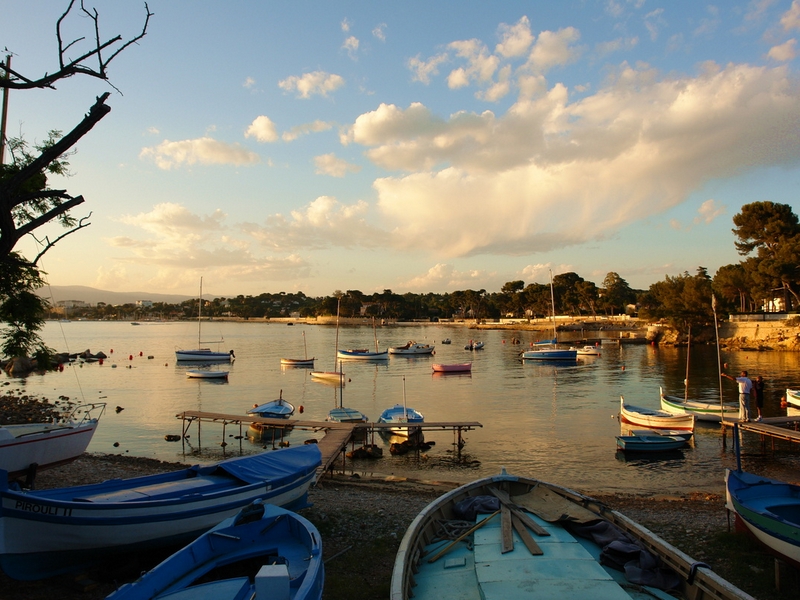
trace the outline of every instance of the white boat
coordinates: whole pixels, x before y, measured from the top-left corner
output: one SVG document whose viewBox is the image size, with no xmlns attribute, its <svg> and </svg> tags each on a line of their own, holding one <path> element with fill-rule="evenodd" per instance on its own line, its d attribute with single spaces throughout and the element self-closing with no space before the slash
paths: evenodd
<svg viewBox="0 0 800 600">
<path fill-rule="evenodd" d="M 394 347 L 389 348 L 388 353 L 394 355 L 428 355 L 434 353 L 435 346 L 428 344 L 424 344 L 413 341 L 409 341 L 408 343 L 402 346 Z"/>
<path fill-rule="evenodd" d="M 124 585 L 108 596 L 105 600 L 202 600 L 239 600 L 245 598 L 299 600 L 321 600 L 324 583 L 324 568 L 321 537 L 315 526 L 303 517 L 279 507 L 257 501 L 243 509 L 236 515 L 225 520 L 132 582 Z"/>
<path fill-rule="evenodd" d="M 298 367 L 313 367 L 315 359 L 314 357 L 308 359 L 307 352 L 307 347 L 306 343 L 305 332 L 302 332 L 304 347 L 304 359 L 285 358 L 281 358 L 280 361 L 281 366 Z"/>
<path fill-rule="evenodd" d="M 552 315 L 553 339 L 546 342 L 535 344 L 531 349 L 526 351 L 521 354 L 522 360 L 542 360 L 560 362 L 576 362 L 578 353 L 576 349 L 572 348 L 567 349 L 558 347 L 557 330 L 555 319 L 555 305 L 553 284 L 552 271 L 550 271 L 550 282 Z"/>
<path fill-rule="evenodd" d="M 485 344 L 486 343 L 482 341 L 478 341 L 470 340 L 468 344 L 466 345 L 464 349 L 467 350 L 479 350 L 484 348 Z"/>
<path fill-rule="evenodd" d="M 662 409 L 670 413 L 682 415 L 689 414 L 694 415 L 697 420 L 711 422 L 720 422 L 720 416 L 726 419 L 738 420 L 739 412 L 739 405 L 730 403 L 721 404 L 718 402 L 692 400 L 664 394 L 660 387 L 661 405 Z"/>
<path fill-rule="evenodd" d="M 203 342 L 201 337 L 202 315 L 202 277 L 200 283 L 200 292 L 198 306 L 198 348 L 186 350 L 175 350 L 176 360 L 180 361 L 203 362 L 229 362 L 235 358 L 234 351 L 225 352 L 213 351 L 209 348 L 203 348 L 202 345 L 209 342 Z M 216 344 L 223 341 L 219 340 Z"/>
<path fill-rule="evenodd" d="M 669 412 L 664 410 L 652 409 L 626 404 L 623 397 L 620 395 L 620 418 L 621 422 L 651 429 L 670 430 L 693 431 L 695 424 L 695 417 L 693 414 Z"/>
<path fill-rule="evenodd" d="M 585 599 L 660 599 L 683 598 L 727 600 L 754 599 L 717 575 L 704 563 L 696 561 L 629 518 L 589 497 L 566 488 L 523 476 L 503 473 L 471 482 L 441 496 L 423 509 L 410 525 L 399 546 L 391 579 L 389 600 L 499 599 L 523 598 L 556 600 Z"/>
<path fill-rule="evenodd" d="M 317 380 L 325 382 L 334 382 L 339 385 L 344 385 L 345 374 L 342 371 L 341 363 L 339 361 L 339 369 L 337 372 L 336 367 L 338 359 L 339 320 L 340 298 L 337 303 L 337 314 L 335 340 L 335 350 L 334 371 L 313 371 L 310 373 L 311 377 Z"/>
<path fill-rule="evenodd" d="M 435 363 L 431 366 L 434 373 L 460 373 L 471 372 L 472 365 L 471 361 L 466 363 L 443 364 Z"/>
<path fill-rule="evenodd" d="M 95 432 L 100 418 L 105 410 L 106 403 L 92 403 L 75 407 L 68 415 L 49 423 L 29 423 L 0 426 L 0 468 L 8 473 L 8 478 L 12 479 L 24 475 L 34 475 L 35 471 L 57 466 L 74 460 L 86 450 Z"/>
<path fill-rule="evenodd" d="M 570 348 L 576 350 L 578 356 L 601 356 L 600 350 L 597 346 L 586 345 L 580 348 Z"/>
<path fill-rule="evenodd" d="M 374 317 L 373 319 L 373 327 L 375 350 L 373 351 L 365 348 L 361 349 L 351 349 L 343 350 L 337 348 L 337 359 L 371 361 L 379 361 L 388 360 L 389 350 L 381 351 L 379 348 Z"/>
<path fill-rule="evenodd" d="M 405 377 L 403 377 L 403 404 L 397 404 L 383 411 L 376 422 L 380 423 L 389 424 L 393 425 L 390 429 L 391 434 L 406 438 L 421 438 L 422 434 L 421 428 L 412 426 L 415 424 L 420 424 L 424 422 L 424 417 L 422 413 L 406 405 L 405 382 Z"/>
<path fill-rule="evenodd" d="M 122 554 L 187 543 L 257 499 L 284 507 L 305 506 L 308 488 L 315 480 L 321 457 L 320 449 L 312 444 L 230 459 L 206 466 L 195 466 L 172 472 L 121 480 L 116 479 L 97 484 L 53 489 L 23 491 L 12 489 L 0 477 L 0 568 L 13 579 L 33 580 L 113 562 Z"/>
<path fill-rule="evenodd" d="M 287 420 L 294 414 L 295 410 L 294 405 L 282 398 L 282 389 L 278 399 L 274 400 L 255 406 L 247 411 L 247 414 L 264 418 L 283 420 Z M 248 428 L 248 436 L 254 440 L 263 442 L 285 437 L 292 431 L 293 425 L 290 424 L 279 426 L 259 422 L 257 423 L 251 423 Z"/>
<path fill-rule="evenodd" d="M 222 379 L 227 380 L 229 375 L 229 371 L 199 369 L 194 369 L 186 371 L 187 378 L 196 379 Z"/>
<path fill-rule="evenodd" d="M 800 407 L 800 389 L 794 389 L 786 388 L 786 402 L 790 405 L 796 407 Z"/>
</svg>

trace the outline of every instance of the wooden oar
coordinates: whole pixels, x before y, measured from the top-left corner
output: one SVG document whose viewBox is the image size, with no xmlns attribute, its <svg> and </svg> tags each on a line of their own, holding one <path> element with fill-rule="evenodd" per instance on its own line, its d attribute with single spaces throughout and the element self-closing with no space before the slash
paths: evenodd
<svg viewBox="0 0 800 600">
<path fill-rule="evenodd" d="M 459 542 L 478 529 L 482 527 L 490 521 L 495 516 L 501 512 L 497 510 L 454 540 L 444 548 L 427 561 L 433 563 L 455 546 Z"/>
<path fill-rule="evenodd" d="M 533 520 L 523 509 L 511 501 L 510 496 L 504 491 L 493 488 L 489 488 L 489 491 L 499 499 L 502 505 L 507 506 L 518 519 L 536 534 L 542 536 L 549 536 L 550 533 Z"/>
<path fill-rule="evenodd" d="M 501 504 L 501 554 L 505 554 L 514 550 L 513 532 L 512 525 L 512 514 L 510 509 L 506 504 Z"/>
<path fill-rule="evenodd" d="M 530 534 L 526 527 L 516 514 L 512 514 L 512 524 L 517 533 L 532 555 L 543 555 L 544 553 Z"/>
</svg>

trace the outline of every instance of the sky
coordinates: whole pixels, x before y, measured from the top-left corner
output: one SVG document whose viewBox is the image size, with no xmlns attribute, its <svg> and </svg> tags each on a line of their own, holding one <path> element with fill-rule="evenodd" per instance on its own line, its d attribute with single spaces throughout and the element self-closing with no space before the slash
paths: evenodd
<svg viewBox="0 0 800 600">
<path fill-rule="evenodd" d="M 796 207 L 800 180 L 799 0 L 701 2 L 680 0 L 528 1 L 283 2 L 148 0 L 152 15 L 145 38 L 113 59 L 109 83 L 80 75 L 57 83 L 54 89 L 11 92 L 7 134 L 39 143 L 52 130 L 70 131 L 104 91 L 112 111 L 78 144 L 66 179 L 50 178 L 50 185 L 86 199 L 72 214 L 92 224 L 62 239 L 39 262 L 51 285 L 84 285 L 107 290 L 196 294 L 201 276 L 208 293 L 227 296 L 300 291 L 314 297 L 337 291 L 443 293 L 468 289 L 499 292 L 505 282 L 547 283 L 550 275 L 572 271 L 599 286 L 610 271 L 618 274 L 636 289 L 704 266 L 712 276 L 719 267 L 738 262 L 732 219 L 746 203 L 768 200 Z M 68 0 L 1 0 L 0 43 L 12 57 L 12 68 L 32 78 L 58 69 L 56 23 Z M 99 13 L 101 37 L 129 39 L 141 31 L 146 6 L 139 0 L 84 0 Z M 92 23 L 75 10 L 63 22 L 62 37 L 72 58 L 88 48 L 93 36 Z M 29 237 L 17 247 L 31 259 L 39 244 Z M 64 231 L 55 226 L 38 230 L 39 239 L 54 239 Z"/>
</svg>

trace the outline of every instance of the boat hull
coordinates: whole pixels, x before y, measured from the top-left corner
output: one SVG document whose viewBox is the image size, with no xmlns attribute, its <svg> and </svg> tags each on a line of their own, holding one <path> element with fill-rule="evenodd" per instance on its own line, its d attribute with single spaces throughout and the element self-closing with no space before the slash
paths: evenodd
<svg viewBox="0 0 800 600">
<path fill-rule="evenodd" d="M 204 467 L 197 466 L 175 472 L 126 480 L 113 480 L 93 485 L 25 492 L 0 487 L 0 567 L 12 578 L 24 580 L 38 579 L 97 565 L 117 554 L 186 543 L 257 499 L 280 506 L 304 505 L 308 488 L 313 482 L 322 456 L 313 444 L 224 461 Z"/>
<path fill-rule="evenodd" d="M 786 388 L 786 400 L 788 404 L 800 409 L 800 389 L 794 389 Z"/>
<path fill-rule="evenodd" d="M 682 448 L 686 443 L 686 438 L 655 434 L 653 435 L 642 435 L 616 436 L 617 445 L 622 451 L 639 452 L 665 452 Z"/>
<path fill-rule="evenodd" d="M 176 350 L 175 353 L 177 361 L 184 362 L 230 362 L 232 359 L 232 354 L 230 353 L 212 351 L 208 349 L 196 349 L 194 350 Z"/>
<path fill-rule="evenodd" d="M 187 546 L 172 555 L 133 582 L 124 585 L 107 597 L 107 600 L 148 600 L 156 598 L 212 598 L 222 600 L 253 596 L 258 584 L 244 576 L 231 579 L 215 579 L 211 574 L 216 567 L 241 564 L 246 561 L 252 566 L 246 574 L 255 579 L 259 568 L 267 564 L 280 566 L 267 569 L 273 577 L 269 580 L 276 598 L 281 585 L 288 589 L 290 580 L 293 600 L 317 600 L 321 598 L 324 581 L 324 568 L 321 539 L 318 530 L 305 518 L 275 506 L 253 503 L 234 516 L 225 520 Z M 203 583 L 192 585 L 202 577 Z M 259 586 L 260 598 L 264 590 Z M 244 596 L 237 595 L 246 590 Z"/>
<path fill-rule="evenodd" d="M 312 378 L 322 381 L 328 382 L 343 383 L 345 376 L 343 372 L 330 372 L 312 371 L 310 374 Z"/>
<path fill-rule="evenodd" d="M 460 363 L 456 364 L 433 364 L 432 367 L 433 372 L 440 373 L 458 373 L 471 372 L 472 363 Z"/>
<path fill-rule="evenodd" d="M 312 367 L 313 369 L 315 358 L 305 359 L 301 359 L 281 358 L 280 361 L 281 366 L 294 367 Z"/>
<path fill-rule="evenodd" d="M 534 349 L 522 353 L 522 358 L 526 360 L 568 361 L 577 361 L 577 350 L 571 349 Z"/>
<path fill-rule="evenodd" d="M 409 342 L 406 346 L 396 347 L 389 347 L 388 353 L 394 355 L 405 355 L 409 356 L 422 355 L 429 355 L 433 353 L 436 347 L 426 344 L 420 344 L 413 342 Z"/>
<path fill-rule="evenodd" d="M 187 378 L 194 379 L 222 379 L 227 380 L 230 372 L 224 371 L 217 371 L 195 370 L 190 370 L 186 372 Z"/>
<path fill-rule="evenodd" d="M 750 534 L 770 551 L 790 563 L 796 568 L 800 568 L 800 486 L 762 477 L 750 473 L 725 470 L 727 508 L 735 513 L 738 521 L 742 523 Z"/>
<path fill-rule="evenodd" d="M 697 420 L 709 422 L 715 422 L 719 423 L 721 420 L 720 413 L 722 412 L 723 418 L 738 419 L 739 411 L 738 405 L 729 404 L 725 404 L 721 407 L 719 403 L 685 400 L 679 397 L 666 395 L 661 392 L 661 406 L 663 410 L 675 414 L 693 414 Z"/>
<path fill-rule="evenodd" d="M 620 420 L 624 423 L 652 429 L 662 430 L 693 431 L 695 424 L 695 416 L 692 414 L 681 414 L 660 410 L 649 409 L 641 407 L 626 404 L 622 398 L 620 400 Z"/>
<path fill-rule="evenodd" d="M 380 352 L 376 352 L 356 350 L 337 350 L 337 358 L 347 360 L 377 361 L 388 360 L 389 355 L 388 351 Z"/>
</svg>

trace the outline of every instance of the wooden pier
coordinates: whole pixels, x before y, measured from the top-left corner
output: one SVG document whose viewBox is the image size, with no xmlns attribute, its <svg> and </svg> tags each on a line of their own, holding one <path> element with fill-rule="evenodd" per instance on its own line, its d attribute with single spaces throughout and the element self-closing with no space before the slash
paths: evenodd
<svg viewBox="0 0 800 600">
<path fill-rule="evenodd" d="M 175 416 L 183 421 L 181 439 L 184 444 L 192 425 L 197 423 L 197 446 L 201 448 L 201 427 L 203 423 L 222 425 L 222 444 L 227 445 L 225 438 L 229 426 L 234 428 L 239 432 L 234 437 L 240 441 L 246 436 L 245 430 L 252 423 L 260 423 L 276 429 L 276 433 L 272 441 L 274 447 L 283 445 L 285 435 L 294 428 L 324 433 L 323 437 L 316 442 L 323 457 L 319 472 L 323 473 L 329 469 L 339 456 L 343 454 L 349 444 L 355 444 L 355 438 L 373 437 L 375 433 L 392 428 L 391 424 L 377 423 L 341 423 L 326 421 L 316 421 L 292 419 L 272 419 L 249 415 L 236 415 L 198 411 L 184 411 Z M 413 424 L 424 431 L 445 430 L 452 430 L 458 452 L 464 447 L 463 433 L 483 426 L 478 422 L 431 422 L 427 423 Z"/>
<path fill-rule="evenodd" d="M 737 424 L 740 430 L 746 432 L 755 433 L 761 436 L 762 446 L 766 448 L 767 439 L 771 440 L 772 451 L 775 449 L 775 440 L 783 440 L 795 443 L 800 443 L 800 417 L 768 417 L 759 422 L 752 421 Z"/>
</svg>

